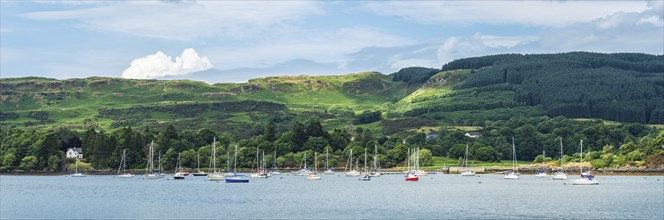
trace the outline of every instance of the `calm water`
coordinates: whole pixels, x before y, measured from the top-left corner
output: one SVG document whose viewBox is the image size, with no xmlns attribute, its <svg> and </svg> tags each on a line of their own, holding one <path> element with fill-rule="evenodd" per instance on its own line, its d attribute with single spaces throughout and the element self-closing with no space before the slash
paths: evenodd
<svg viewBox="0 0 664 220">
<path fill-rule="evenodd" d="M 89 176 L 81 179 L 63 176 L 0 176 L 0 219 L 7 219 L 170 219 L 276 219 L 396 219 L 400 218 L 439 219 L 459 218 L 468 219 L 542 218 L 549 219 L 575 218 L 642 219 L 664 219 L 664 176 L 599 176 L 599 186 L 573 186 L 561 181 L 524 176 L 518 181 L 503 180 L 501 175 L 482 175 L 478 177 L 466 177 L 438 174 L 422 177 L 419 182 L 405 182 L 402 175 L 385 175 L 367 182 L 337 174 L 324 176 L 322 181 L 310 181 L 303 177 L 283 175 L 265 179 L 251 179 L 249 184 L 233 184 L 206 181 L 206 177 L 188 177 L 184 180 L 173 181 L 171 176 L 157 180 L 144 180 L 138 176 L 132 179 L 122 179 L 111 176 Z"/>
</svg>

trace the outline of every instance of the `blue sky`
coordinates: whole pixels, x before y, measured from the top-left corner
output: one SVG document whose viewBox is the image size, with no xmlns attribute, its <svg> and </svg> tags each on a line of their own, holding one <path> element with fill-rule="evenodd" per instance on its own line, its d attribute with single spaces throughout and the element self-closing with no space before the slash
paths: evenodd
<svg viewBox="0 0 664 220">
<path fill-rule="evenodd" d="M 42 76 L 61 79 L 100 76 L 134 78 L 185 79 L 201 80 L 209 83 L 224 82 L 242 82 L 252 78 L 279 75 L 330 75 L 369 71 L 378 71 L 388 74 L 409 66 L 439 67 L 448 62 L 458 58 L 504 53 L 557 53 L 570 51 L 664 53 L 664 0 L 654 1 L 418 1 L 330 1 L 326 2 L 308 1 L 132 1 L 128 2 L 116 1 L 42 1 L 36 2 L 0 1 L 0 77 Z"/>
</svg>

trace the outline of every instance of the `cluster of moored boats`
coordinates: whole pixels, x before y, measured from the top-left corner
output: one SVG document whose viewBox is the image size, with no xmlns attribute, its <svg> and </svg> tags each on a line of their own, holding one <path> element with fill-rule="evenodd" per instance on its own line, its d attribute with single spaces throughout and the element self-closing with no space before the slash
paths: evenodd
<svg viewBox="0 0 664 220">
<path fill-rule="evenodd" d="M 200 170 L 200 157 L 198 157 L 198 169 L 196 173 L 190 173 L 194 176 L 206 176 L 209 181 L 224 181 L 228 183 L 248 183 L 249 180 L 246 175 L 242 175 L 235 172 L 237 164 L 237 145 L 233 158 L 233 169 L 223 173 L 216 169 L 216 139 L 214 139 L 212 149 L 212 158 L 211 162 L 213 171 L 209 173 Z M 375 146 L 374 151 L 373 166 L 369 170 L 367 166 L 367 153 L 365 148 L 364 157 L 364 168 L 359 172 L 359 160 L 353 161 L 352 148 L 347 162 L 345 176 L 350 177 L 357 177 L 362 181 L 370 181 L 372 177 L 379 177 L 383 175 L 381 171 L 377 154 L 377 149 Z M 403 172 L 406 181 L 418 181 L 420 176 L 425 176 L 429 173 L 419 169 L 419 148 L 415 149 L 408 149 L 408 154 L 406 158 L 407 170 Z M 276 151 L 274 157 L 274 162 L 272 170 L 265 169 L 265 157 L 263 152 L 262 158 L 258 156 L 258 149 L 256 161 L 259 165 L 256 172 L 248 175 L 253 178 L 268 178 L 274 175 L 280 175 L 283 173 L 276 169 Z M 152 142 L 149 149 L 148 162 L 144 179 L 157 179 L 165 177 L 161 164 L 161 155 L 159 155 L 159 168 L 155 169 L 153 160 L 154 156 L 154 148 Z M 314 169 L 312 170 L 307 167 L 306 160 L 306 151 L 301 163 L 302 169 L 291 173 L 295 176 L 304 176 L 309 180 L 321 180 L 322 178 L 318 173 L 317 152 L 314 156 Z M 571 185 L 598 185 L 599 183 L 590 172 L 583 172 L 583 166 L 581 166 L 580 178 L 571 180 Z M 518 180 L 521 174 L 518 173 L 516 162 L 516 150 L 513 138 L 512 143 L 512 161 L 513 167 L 511 171 L 505 172 L 504 179 L 511 180 Z M 568 175 L 561 170 L 551 175 L 543 171 L 537 172 L 534 176 L 538 178 L 547 178 L 550 176 L 552 180 L 568 180 Z M 136 175 L 127 172 L 125 167 L 126 161 L 126 152 L 123 151 L 120 168 L 119 166 L 117 177 L 122 178 L 132 178 Z M 176 171 L 172 178 L 180 181 L 191 174 L 181 169 L 180 158 L 179 154 L 176 167 Z M 321 173 L 327 175 L 337 174 L 329 165 L 328 151 L 326 149 L 325 163 L 327 170 Z M 462 176 L 476 176 L 475 172 L 467 169 L 459 175 Z M 84 177 L 87 175 L 78 172 L 78 160 L 76 166 L 76 172 L 70 176 L 74 177 Z M 468 144 L 466 147 L 463 167 L 467 167 L 468 159 Z M 581 155 L 581 163 L 583 160 L 583 143 L 582 139 L 580 143 Z M 562 139 L 561 141 L 561 165 L 563 156 Z M 226 164 L 229 169 L 231 164 Z"/>
</svg>

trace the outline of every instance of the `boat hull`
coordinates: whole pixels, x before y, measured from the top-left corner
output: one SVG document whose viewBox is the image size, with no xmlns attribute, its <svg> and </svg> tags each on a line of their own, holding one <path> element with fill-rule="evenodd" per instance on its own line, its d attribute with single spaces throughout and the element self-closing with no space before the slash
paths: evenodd
<svg viewBox="0 0 664 220">
<path fill-rule="evenodd" d="M 418 181 L 419 179 L 419 177 L 408 177 L 404 180 L 409 181 Z"/>
<path fill-rule="evenodd" d="M 160 175 L 154 174 L 149 174 L 145 176 L 145 179 L 156 179 L 161 178 Z"/>
<path fill-rule="evenodd" d="M 565 174 L 556 174 L 552 176 L 552 179 L 555 180 L 564 180 L 568 179 L 568 176 Z"/>
<path fill-rule="evenodd" d="M 307 176 L 306 178 L 310 180 L 320 180 L 323 179 L 319 176 Z"/>
<path fill-rule="evenodd" d="M 571 184 L 574 185 L 599 185 L 599 182 L 597 180 L 593 179 L 585 178 L 581 178 L 583 179 L 576 179 L 571 181 Z"/>
<path fill-rule="evenodd" d="M 459 175 L 464 176 L 475 176 L 475 172 L 471 171 L 465 171 L 467 172 L 463 172 Z"/>
<path fill-rule="evenodd" d="M 196 176 L 208 176 L 208 174 L 206 173 L 194 173 L 191 175 Z"/>
<path fill-rule="evenodd" d="M 225 179 L 223 175 L 217 174 L 212 174 L 208 176 L 208 180 L 211 181 L 223 181 Z"/>
<path fill-rule="evenodd" d="M 230 178 L 226 178 L 225 181 L 227 183 L 247 183 L 250 181 L 247 179 L 242 179 Z"/>
<path fill-rule="evenodd" d="M 183 176 L 174 176 L 174 179 L 177 180 L 183 180 L 186 178 Z"/>
<path fill-rule="evenodd" d="M 119 178 L 132 178 L 135 176 L 132 174 L 125 174 L 121 175 L 118 175 Z"/>
<path fill-rule="evenodd" d="M 505 175 L 504 178 L 504 179 L 513 180 L 518 180 L 519 178 L 519 176 L 514 174 L 507 174 L 509 175 Z"/>
<path fill-rule="evenodd" d="M 88 175 L 80 173 L 74 173 L 76 174 L 72 174 L 71 177 L 85 177 Z"/>
</svg>

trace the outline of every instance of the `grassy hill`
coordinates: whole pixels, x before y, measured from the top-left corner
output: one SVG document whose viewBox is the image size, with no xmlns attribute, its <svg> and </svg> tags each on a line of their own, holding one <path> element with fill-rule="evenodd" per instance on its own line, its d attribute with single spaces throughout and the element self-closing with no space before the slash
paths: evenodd
<svg viewBox="0 0 664 220">
<path fill-rule="evenodd" d="M 399 100 L 410 92 L 411 87 L 401 82 L 393 82 L 389 76 L 378 73 L 360 73 L 338 76 L 318 76 L 271 77 L 251 80 L 247 83 L 210 85 L 202 82 L 183 80 L 141 80 L 97 77 L 61 80 L 33 77 L 3 79 L 0 84 L 1 94 L 1 121 L 2 125 L 39 127 L 52 125 L 76 127 L 98 126 L 109 129 L 125 126 L 142 126 L 161 127 L 162 122 L 173 122 L 182 126 L 191 128 L 200 127 L 218 128 L 222 130 L 232 127 L 245 129 L 249 128 L 256 122 L 263 122 L 277 118 L 287 121 L 315 116 L 325 119 L 330 123 L 344 126 L 353 120 L 355 112 L 376 108 L 384 104 Z M 327 113 L 331 107 L 337 115 Z"/>
<path fill-rule="evenodd" d="M 383 120 L 359 126 L 384 135 L 450 126 L 484 126 L 487 121 L 507 120 L 515 116 L 565 116 L 577 118 L 600 118 L 614 121 L 664 124 L 664 60 L 662 55 L 625 54 L 567 53 L 540 55 L 500 55 L 462 59 L 448 63 L 440 69 L 420 68 L 407 68 L 390 75 L 372 72 L 333 76 L 299 76 L 258 78 L 244 83 L 223 83 L 211 85 L 202 82 L 183 80 L 142 80 L 96 77 L 60 80 L 35 77 L 1 79 L 0 85 L 0 124 L 4 126 L 34 127 L 61 126 L 80 128 L 95 126 L 110 129 L 127 126 L 138 127 L 146 126 L 160 128 L 172 123 L 181 128 L 209 128 L 247 135 L 255 124 L 270 121 L 279 122 L 280 129 L 287 129 L 295 121 L 303 121 L 312 116 L 320 117 L 327 129 L 349 126 L 362 111 L 381 111 Z"/>
</svg>

